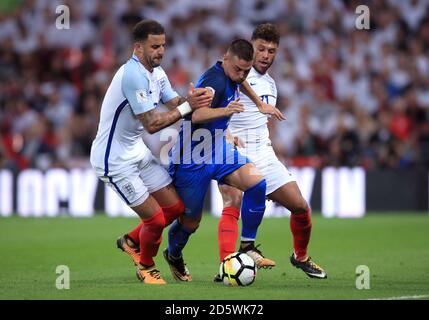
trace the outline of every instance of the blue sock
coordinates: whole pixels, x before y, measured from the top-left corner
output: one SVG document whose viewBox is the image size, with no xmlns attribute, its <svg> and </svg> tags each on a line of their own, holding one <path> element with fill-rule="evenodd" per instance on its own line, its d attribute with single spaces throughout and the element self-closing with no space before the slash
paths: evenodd
<svg viewBox="0 0 429 320">
<path fill-rule="evenodd" d="M 171 226 L 168 232 L 168 249 L 169 255 L 173 257 L 178 258 L 182 256 L 182 251 L 187 243 L 190 236 L 196 230 L 190 230 L 184 226 L 176 219 Z"/>
<path fill-rule="evenodd" d="M 259 226 L 261 222 L 265 211 L 266 187 L 266 182 L 263 178 L 259 183 L 248 189 L 244 192 L 243 197 L 241 210 L 242 220 L 242 238 L 246 238 L 248 240 L 256 238 L 257 231 Z"/>
</svg>

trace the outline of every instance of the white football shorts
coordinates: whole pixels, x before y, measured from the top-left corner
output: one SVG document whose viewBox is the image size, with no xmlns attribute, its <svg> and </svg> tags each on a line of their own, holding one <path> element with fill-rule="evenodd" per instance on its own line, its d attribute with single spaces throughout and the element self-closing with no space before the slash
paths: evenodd
<svg viewBox="0 0 429 320">
<path fill-rule="evenodd" d="M 104 172 L 96 172 L 97 176 L 117 193 L 122 200 L 126 202 L 128 206 L 133 207 L 140 205 L 148 198 L 149 194 L 155 192 L 172 183 L 172 179 L 166 170 L 152 154 L 148 154 L 144 159 L 134 165 L 129 167 L 128 170 L 123 173 L 112 176 L 104 176 Z"/>
<path fill-rule="evenodd" d="M 266 195 L 270 194 L 282 186 L 292 181 L 296 181 L 296 179 L 283 163 L 279 161 L 271 145 L 271 142 L 268 140 L 263 143 L 257 143 L 249 142 L 245 143 L 245 148 L 237 148 L 241 153 L 246 156 L 252 161 L 259 171 L 263 174 L 267 184 Z"/>
</svg>

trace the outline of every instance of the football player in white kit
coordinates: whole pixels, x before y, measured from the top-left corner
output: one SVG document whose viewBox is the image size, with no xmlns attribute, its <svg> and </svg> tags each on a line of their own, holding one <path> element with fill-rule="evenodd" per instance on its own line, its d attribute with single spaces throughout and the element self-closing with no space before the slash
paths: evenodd
<svg viewBox="0 0 429 320">
<path fill-rule="evenodd" d="M 191 83 L 187 99 L 179 96 L 172 88 L 166 74 L 160 66 L 165 50 L 165 34 L 163 26 L 152 20 L 143 20 L 134 27 L 133 33 L 134 49 L 132 57 L 116 72 L 103 100 L 98 131 L 91 149 L 90 161 L 98 177 L 109 186 L 138 214 L 142 221 L 135 229 L 117 240 L 117 246 L 131 256 L 137 267 L 136 275 L 142 282 L 152 284 L 165 284 L 153 260 L 158 251 L 163 229 L 184 212 L 184 206 L 171 184 L 172 179 L 144 143 L 142 137 L 144 130 L 150 133 L 156 132 L 174 123 L 196 108 L 209 106 L 214 95 L 210 89 L 195 89 Z M 166 112 L 157 112 L 156 107 L 160 101 L 172 110 Z"/>
<path fill-rule="evenodd" d="M 326 272 L 308 257 L 307 250 L 312 226 L 309 206 L 302 195 L 294 177 L 282 163 L 277 158 L 271 145 L 267 124 L 268 118 L 247 96 L 240 94 L 240 100 L 245 108 L 244 112 L 233 115 L 228 127 L 232 138 L 239 151 L 250 159 L 265 177 L 267 185 L 266 192 L 268 198 L 282 205 L 291 211 L 290 226 L 293 236 L 294 252 L 290 258 L 292 265 L 303 270 L 308 276 L 316 278 L 327 278 Z M 255 59 L 251 70 L 246 80 L 258 96 L 266 103 L 275 106 L 277 97 L 277 91 L 275 82 L 267 72 L 274 60 L 278 49 L 280 36 L 275 26 L 268 23 L 257 25 L 252 35 L 252 41 L 255 51 Z M 238 222 L 242 197 L 242 192 L 237 189 L 227 185 L 219 185 L 219 189 L 222 195 L 224 207 L 218 228 L 218 238 L 220 261 L 227 255 L 236 251 L 235 246 L 238 235 Z M 218 274 L 214 280 L 221 281 Z M 275 266 L 274 261 L 271 267 Z M 279 121 L 279 116 L 275 115 Z M 258 258 L 257 254 L 254 259 Z"/>
</svg>

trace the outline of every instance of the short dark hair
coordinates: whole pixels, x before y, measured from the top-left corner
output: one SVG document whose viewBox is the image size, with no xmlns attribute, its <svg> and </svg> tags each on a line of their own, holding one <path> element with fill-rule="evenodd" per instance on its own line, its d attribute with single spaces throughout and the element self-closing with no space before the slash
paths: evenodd
<svg viewBox="0 0 429 320">
<path fill-rule="evenodd" d="M 228 53 L 229 52 L 240 59 L 247 61 L 252 61 L 254 57 L 254 50 L 252 45 L 248 40 L 242 39 L 238 39 L 233 41 L 232 41 L 228 49 Z"/>
<path fill-rule="evenodd" d="M 134 42 L 139 41 L 143 41 L 147 40 L 148 36 L 151 35 L 161 35 L 165 34 L 164 27 L 158 22 L 154 20 L 142 20 L 135 25 L 132 32 L 132 35 Z"/>
<path fill-rule="evenodd" d="M 276 43 L 278 46 L 280 39 L 280 35 L 275 25 L 274 25 L 270 23 L 262 23 L 264 24 L 259 24 L 254 30 L 252 34 L 251 40 L 253 41 L 257 39 L 261 39 L 266 41 Z"/>
</svg>

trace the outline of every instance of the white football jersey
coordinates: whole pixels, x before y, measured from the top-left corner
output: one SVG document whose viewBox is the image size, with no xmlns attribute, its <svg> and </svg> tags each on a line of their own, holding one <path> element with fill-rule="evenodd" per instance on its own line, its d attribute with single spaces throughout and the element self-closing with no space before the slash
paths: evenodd
<svg viewBox="0 0 429 320">
<path fill-rule="evenodd" d="M 156 108 L 159 102 L 167 102 L 179 95 L 172 88 L 167 76 L 162 67 L 156 67 L 151 74 L 138 60 L 134 54 L 131 59 L 121 66 L 114 76 L 102 103 L 99 126 L 96 137 L 92 145 L 90 159 L 92 165 L 98 174 L 108 177 L 128 171 L 130 166 L 137 163 L 152 154 L 142 140 L 144 130 L 143 126 L 136 116 Z"/>
<path fill-rule="evenodd" d="M 239 137 L 244 143 L 244 148 L 237 147 L 238 151 L 249 158 L 256 167 L 263 175 L 267 183 L 266 194 L 269 195 L 285 184 L 296 180 L 283 163 L 280 162 L 274 151 L 269 138 L 269 132 L 267 124 L 268 116 L 259 112 L 257 106 L 245 95 L 241 92 L 240 100 L 244 105 L 245 111 L 241 113 L 233 115 L 228 128 L 233 136 Z M 277 100 L 277 91 L 275 82 L 267 72 L 263 75 L 252 68 L 246 80 L 247 80 L 254 91 L 263 101 L 275 107 Z"/>
<path fill-rule="evenodd" d="M 245 111 L 241 113 L 235 114 L 232 117 L 229 124 L 229 129 L 233 135 L 237 135 L 243 137 L 244 135 L 247 137 L 247 141 L 255 139 L 259 141 L 268 139 L 269 137 L 267 125 L 268 120 L 268 116 L 261 113 L 255 104 L 251 100 L 251 99 L 244 94 L 240 92 L 240 102 L 245 106 Z M 246 80 L 258 96 L 265 102 L 275 107 L 277 99 L 277 90 L 275 82 L 268 73 L 262 74 L 259 73 L 252 67 Z"/>
</svg>

